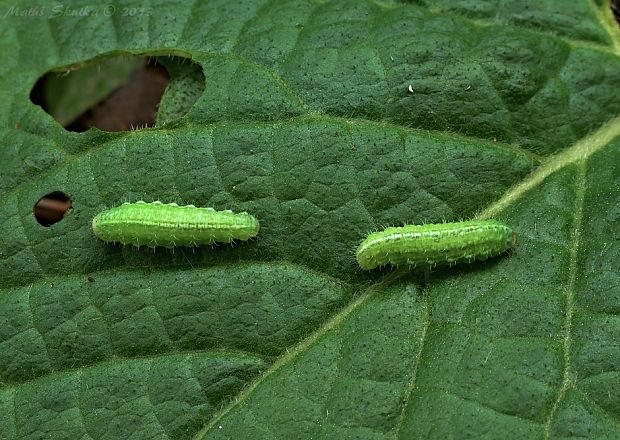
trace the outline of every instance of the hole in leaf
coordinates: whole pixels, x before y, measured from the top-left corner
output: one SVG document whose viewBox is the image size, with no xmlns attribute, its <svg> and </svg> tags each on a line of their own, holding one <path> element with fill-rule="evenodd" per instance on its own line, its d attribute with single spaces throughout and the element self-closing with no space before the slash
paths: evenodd
<svg viewBox="0 0 620 440">
<path fill-rule="evenodd" d="M 125 131 L 160 125 L 182 117 L 191 107 L 204 90 L 204 75 L 200 66 L 187 59 L 180 57 L 149 57 L 115 56 L 47 73 L 38 80 L 31 92 L 31 101 L 39 105 L 69 131 L 82 132 L 91 127 L 106 131 Z"/>
<path fill-rule="evenodd" d="M 71 210 L 72 202 L 69 196 L 64 193 L 59 191 L 55 191 L 44 196 L 38 200 L 33 209 L 34 215 L 38 223 L 44 226 L 48 227 L 62 220 Z"/>
<path fill-rule="evenodd" d="M 611 7 L 612 11 L 617 23 L 620 25 L 620 0 L 613 0 L 611 3 Z"/>
</svg>

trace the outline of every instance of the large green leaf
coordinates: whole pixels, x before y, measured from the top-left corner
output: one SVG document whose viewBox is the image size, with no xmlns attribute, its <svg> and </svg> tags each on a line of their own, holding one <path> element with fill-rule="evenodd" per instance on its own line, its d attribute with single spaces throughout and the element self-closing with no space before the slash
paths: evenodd
<svg viewBox="0 0 620 440">
<path fill-rule="evenodd" d="M 302 438 L 620 438 L 620 33 L 606 1 L 413 1 L 409 3 L 366 1 L 161 1 L 108 4 L 44 2 L 0 5 L 0 439 Z M 171 87 L 162 101 L 160 127 L 124 133 L 68 132 L 28 98 L 39 76 L 104 55 L 183 55 L 202 67 L 206 80 L 203 89 L 195 71 Z M 432 271 L 430 276 L 401 269 L 363 272 L 356 267 L 353 250 L 368 232 L 389 224 L 474 218 L 499 218 L 512 226 L 518 235 L 516 250 L 492 261 Z M 89 230 L 92 217 L 106 207 L 142 199 L 251 211 L 261 222 L 260 238 L 242 245 L 168 250 L 111 246 L 98 241 Z M 32 208 L 42 195 L 61 190 L 72 197 L 73 211 L 48 229 L 35 221 Z M 201 96 L 183 117 L 189 97 L 193 92 Z"/>
</svg>

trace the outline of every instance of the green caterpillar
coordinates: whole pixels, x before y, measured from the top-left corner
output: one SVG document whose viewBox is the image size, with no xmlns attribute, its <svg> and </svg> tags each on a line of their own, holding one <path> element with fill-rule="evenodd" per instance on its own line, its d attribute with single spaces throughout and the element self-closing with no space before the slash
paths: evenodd
<svg viewBox="0 0 620 440">
<path fill-rule="evenodd" d="M 217 211 L 212 208 L 202 208 L 191 205 L 180 206 L 174 203 L 164 204 L 158 201 L 150 203 L 140 201 L 135 203 L 125 203 L 120 206 L 104 211 L 96 215 L 92 222 L 92 229 L 95 235 L 103 241 L 154 247 L 194 246 L 218 242 L 229 243 L 235 240 L 247 240 L 257 235 L 259 231 L 259 222 L 252 216 L 245 212 L 235 214 L 231 211 Z"/>
<path fill-rule="evenodd" d="M 470 262 L 474 260 L 483 260 L 500 254 L 514 245 L 515 241 L 515 235 L 511 228 L 496 220 L 474 220 L 460 222 L 418 225 L 408 225 L 401 227 L 391 227 L 371 234 L 357 247 L 356 258 L 362 269 L 369 270 L 387 264 L 397 265 L 422 266 L 449 265 L 461 262 Z"/>
</svg>

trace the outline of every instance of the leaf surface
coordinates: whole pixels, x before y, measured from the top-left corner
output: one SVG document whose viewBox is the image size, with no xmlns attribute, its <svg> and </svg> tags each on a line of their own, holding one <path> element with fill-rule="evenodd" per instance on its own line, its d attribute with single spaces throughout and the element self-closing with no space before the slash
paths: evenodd
<svg viewBox="0 0 620 440">
<path fill-rule="evenodd" d="M 0 348 L 0 438 L 126 439 L 279 438 L 620 438 L 620 250 L 620 33 L 606 1 L 470 1 L 442 2 L 313 1 L 167 2 L 154 0 L 145 5 L 126 2 L 100 6 L 78 2 L 63 10 L 44 0 L 31 15 L 24 6 L 0 6 Z M 157 127 L 129 132 L 68 132 L 28 98 L 31 89 L 41 75 L 117 53 L 128 55 L 184 56 L 203 68 L 204 87 L 196 70 L 172 83 L 162 101 Z M 517 246 L 510 254 L 485 262 L 434 270 L 429 276 L 404 268 L 363 272 L 355 265 L 354 248 L 371 231 L 389 225 L 475 218 L 499 218 L 517 231 Z M 244 244 L 171 250 L 112 246 L 96 240 L 89 227 L 93 216 L 104 208 L 139 200 L 184 203 L 250 212 L 262 222 L 259 238 Z M 43 195 L 59 190 L 72 197 L 72 212 L 49 229 L 37 223 L 32 207 Z M 90 7 L 92 14 L 70 13 Z"/>
</svg>

